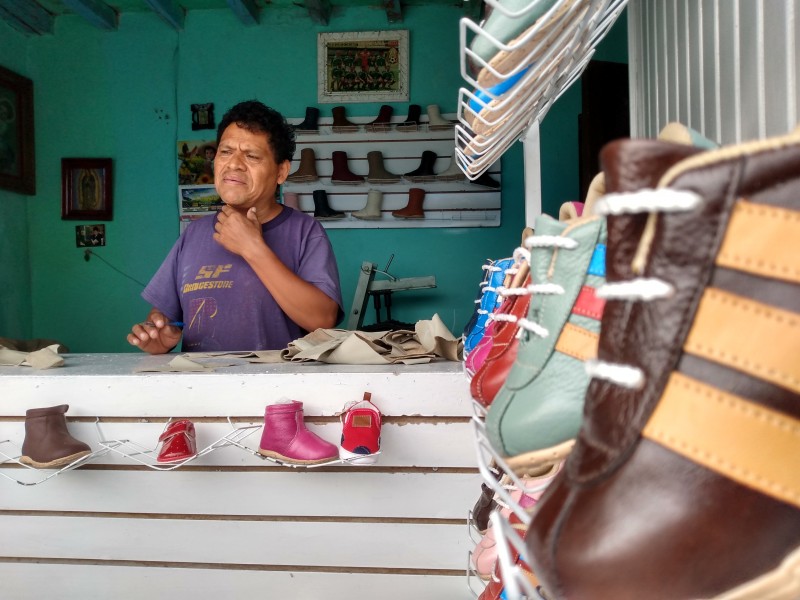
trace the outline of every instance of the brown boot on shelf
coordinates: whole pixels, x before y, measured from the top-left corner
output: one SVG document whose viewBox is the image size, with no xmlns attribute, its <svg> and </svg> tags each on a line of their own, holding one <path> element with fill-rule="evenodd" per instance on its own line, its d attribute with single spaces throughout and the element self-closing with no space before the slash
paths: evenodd
<svg viewBox="0 0 800 600">
<path fill-rule="evenodd" d="M 401 180 L 401 176 L 390 173 L 385 169 L 383 156 L 380 151 L 369 151 L 367 156 L 369 167 L 369 172 L 365 180 L 371 183 L 396 183 Z"/>
<path fill-rule="evenodd" d="M 379 111 L 378 117 L 373 121 L 365 125 L 365 130 L 372 132 L 384 132 L 389 131 L 392 125 L 391 123 L 391 119 L 393 112 L 393 108 L 388 105 L 382 105 Z"/>
<path fill-rule="evenodd" d="M 407 206 L 402 209 L 395 211 L 391 213 L 394 217 L 404 219 L 423 219 L 425 216 L 423 209 L 423 203 L 425 195 L 425 191 L 420 188 L 409 188 L 409 200 Z"/>
<path fill-rule="evenodd" d="M 381 212 L 381 208 L 383 196 L 382 191 L 371 189 L 368 193 L 367 203 L 363 209 L 352 212 L 352 216 L 364 220 L 380 220 L 382 216 Z"/>
<path fill-rule="evenodd" d="M 88 445 L 72 437 L 67 428 L 65 416 L 69 406 L 65 404 L 51 407 L 26 410 L 25 437 L 22 448 L 22 454 L 19 459 L 23 464 L 38 468 L 58 468 L 68 465 L 89 454 L 91 450 Z"/>
<path fill-rule="evenodd" d="M 397 125 L 396 128 L 398 131 L 411 132 L 418 131 L 421 114 L 421 106 L 414 104 L 410 104 L 407 118 L 404 122 Z"/>
<path fill-rule="evenodd" d="M 348 167 L 348 158 L 346 152 L 342 151 L 333 151 L 332 156 L 333 170 L 331 178 L 331 182 L 335 184 L 357 185 L 364 182 L 364 177 L 359 175 L 353 174 Z"/>
<path fill-rule="evenodd" d="M 563 471 L 539 503 L 526 537 L 533 567 L 548 598 L 681 600 L 703 598 L 792 600 L 800 597 L 800 344 L 800 131 L 790 135 L 703 152 L 672 165 L 653 188 L 638 193 L 605 195 L 593 206 L 596 214 L 608 214 L 607 285 L 599 291 L 606 300 L 596 364 L 592 365 L 580 432 Z M 606 146 L 600 154 L 609 190 L 620 178 L 647 178 L 648 156 L 664 142 L 625 139 Z"/>
<path fill-rule="evenodd" d="M 300 163 L 298 169 L 287 177 L 287 181 L 296 182 L 310 182 L 318 180 L 318 175 L 316 169 L 316 158 L 314 148 L 303 148 L 301 151 Z"/>
<path fill-rule="evenodd" d="M 356 124 L 351 122 L 346 118 L 344 105 L 332 108 L 333 119 L 332 130 L 335 133 L 340 133 L 357 132 L 360 127 Z"/>
</svg>

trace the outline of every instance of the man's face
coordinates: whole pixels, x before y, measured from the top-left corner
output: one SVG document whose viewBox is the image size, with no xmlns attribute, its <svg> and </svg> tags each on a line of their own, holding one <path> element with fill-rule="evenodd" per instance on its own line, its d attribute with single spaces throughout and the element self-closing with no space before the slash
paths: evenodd
<svg viewBox="0 0 800 600">
<path fill-rule="evenodd" d="M 254 133 L 240 127 L 234 123 L 227 127 L 221 137 L 214 160 L 214 174 L 215 186 L 223 201 L 230 206 L 246 210 L 252 207 L 264 206 L 274 201 L 276 187 L 285 181 L 290 169 L 289 160 L 277 165 L 265 133 Z"/>
</svg>

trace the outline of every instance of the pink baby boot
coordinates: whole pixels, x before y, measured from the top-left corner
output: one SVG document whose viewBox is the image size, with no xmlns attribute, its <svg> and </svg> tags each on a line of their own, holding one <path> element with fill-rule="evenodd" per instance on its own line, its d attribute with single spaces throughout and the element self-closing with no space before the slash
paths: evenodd
<svg viewBox="0 0 800 600">
<path fill-rule="evenodd" d="M 302 465 L 312 465 L 326 463 L 339 459 L 338 447 L 325 441 L 307 429 L 303 419 L 303 403 L 295 400 L 287 400 L 267 406 L 265 410 L 265 421 L 259 449 L 259 453 L 263 456 L 276 459 L 287 464 Z"/>
</svg>

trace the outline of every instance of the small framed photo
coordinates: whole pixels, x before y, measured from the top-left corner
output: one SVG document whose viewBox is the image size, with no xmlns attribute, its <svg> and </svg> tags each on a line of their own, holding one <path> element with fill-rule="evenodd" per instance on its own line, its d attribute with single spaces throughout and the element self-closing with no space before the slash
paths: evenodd
<svg viewBox="0 0 800 600">
<path fill-rule="evenodd" d="M 35 195 L 34 117 L 33 112 L 33 84 L 31 80 L 0 66 L 0 188 L 29 195 Z"/>
<path fill-rule="evenodd" d="M 318 102 L 323 103 L 366 102 L 404 102 L 409 100 L 409 65 L 408 30 L 380 31 L 327 33 L 318 33 Z"/>
<path fill-rule="evenodd" d="M 90 225 L 80 225 L 75 227 L 76 233 L 76 247 L 91 247 L 106 246 L 105 224 L 92 224 Z"/>
<path fill-rule="evenodd" d="M 95 220 L 108 221 L 112 220 L 112 158 L 63 158 L 62 163 L 62 219 L 81 220 Z"/>
</svg>

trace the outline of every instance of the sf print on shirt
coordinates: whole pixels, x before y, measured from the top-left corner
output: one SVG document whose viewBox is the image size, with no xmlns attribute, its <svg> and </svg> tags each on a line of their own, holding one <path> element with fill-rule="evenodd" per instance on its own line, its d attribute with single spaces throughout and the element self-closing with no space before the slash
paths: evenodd
<svg viewBox="0 0 800 600">
<path fill-rule="evenodd" d="M 183 296 L 190 295 L 188 304 L 189 308 L 189 314 L 186 323 L 186 329 L 198 333 L 204 333 L 213 337 L 214 329 L 214 319 L 218 314 L 217 304 L 214 298 L 202 295 L 203 291 L 210 290 L 229 289 L 233 288 L 233 280 L 223 278 L 232 269 L 232 263 L 223 265 L 205 265 L 200 267 L 193 283 L 185 283 L 181 291 Z"/>
</svg>

